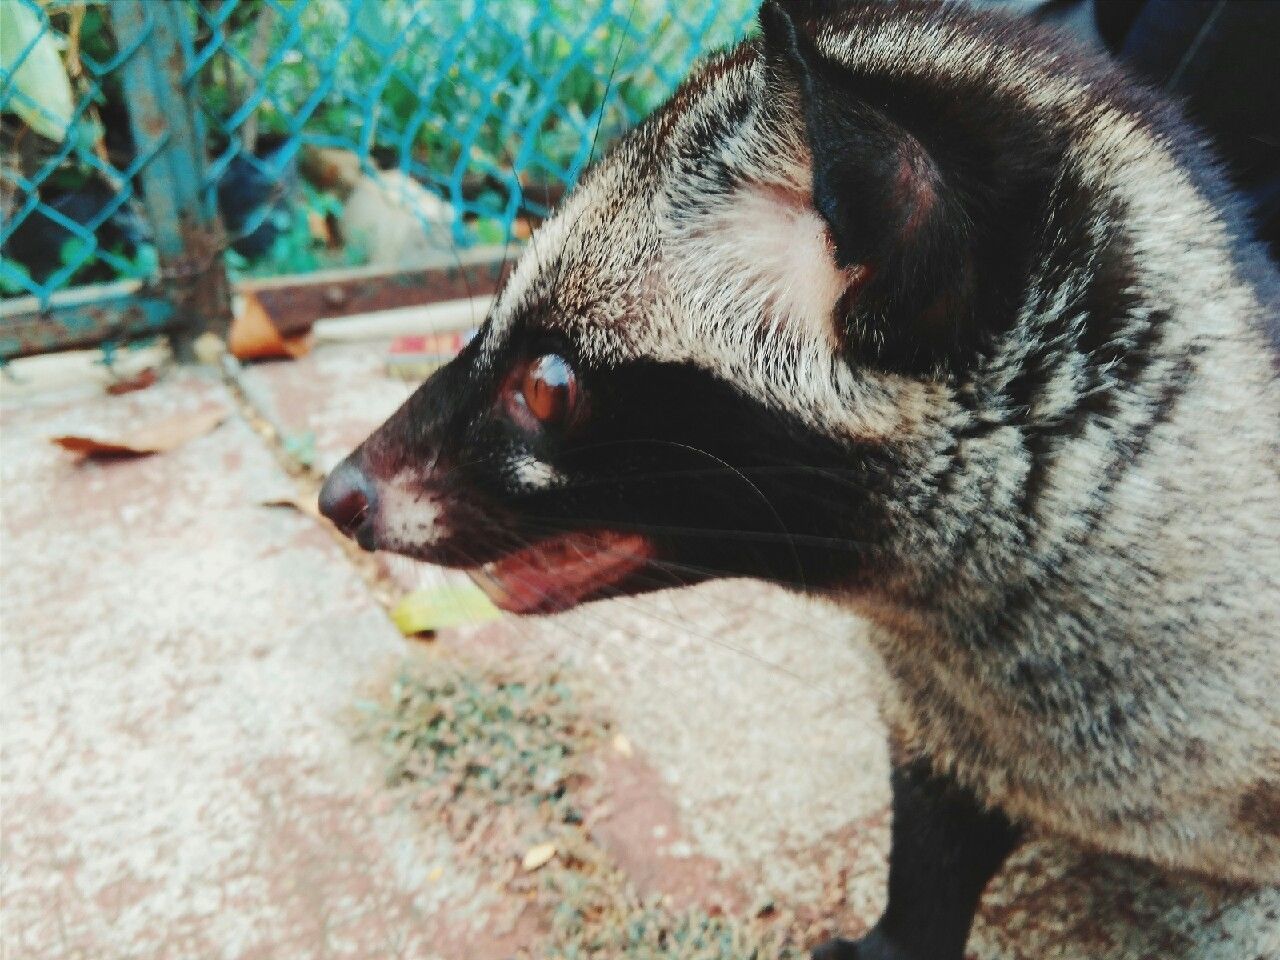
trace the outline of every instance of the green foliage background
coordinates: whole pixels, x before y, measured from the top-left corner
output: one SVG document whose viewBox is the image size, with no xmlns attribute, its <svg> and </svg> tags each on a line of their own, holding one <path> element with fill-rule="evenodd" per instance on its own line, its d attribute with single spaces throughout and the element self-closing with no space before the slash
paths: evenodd
<svg viewBox="0 0 1280 960">
<path fill-rule="evenodd" d="M 303 146 L 348 149 L 362 157 L 367 169 L 398 167 L 450 200 L 457 215 L 451 243 L 503 243 L 519 210 L 543 211 L 542 198 L 572 185 L 592 156 L 663 102 L 699 56 L 735 41 L 748 27 L 759 0 L 455 0 L 171 0 L 189 4 L 194 44 L 189 56 L 202 64 L 194 88 L 206 126 L 212 170 L 220 171 L 243 146 L 245 122 L 256 125 L 256 143 L 286 146 L 282 155 L 293 158 Z M 361 262 L 361 249 L 327 250 L 313 238 L 307 220 L 341 213 L 341 198 L 302 181 L 286 185 L 283 166 L 280 177 L 291 211 L 270 251 L 252 262 L 228 252 L 233 273 L 266 274 L 293 273 Z M 109 62 L 116 51 L 104 0 L 53 0 L 44 6 L 63 47 L 77 17 L 79 50 L 90 64 Z M 118 124 L 124 97 L 117 72 L 79 78 L 76 93 Z M 73 189 L 94 175 L 78 149 L 48 179 L 49 188 Z M 118 253 L 110 267 L 122 276 L 136 276 L 154 262 L 154 254 L 145 250 L 131 259 Z M 21 264 L 5 260 L 19 284 L 6 284 L 5 294 L 25 292 Z M 63 252 L 83 260 L 87 247 L 80 241 Z M 87 280 L 92 257 L 68 281 Z"/>
</svg>

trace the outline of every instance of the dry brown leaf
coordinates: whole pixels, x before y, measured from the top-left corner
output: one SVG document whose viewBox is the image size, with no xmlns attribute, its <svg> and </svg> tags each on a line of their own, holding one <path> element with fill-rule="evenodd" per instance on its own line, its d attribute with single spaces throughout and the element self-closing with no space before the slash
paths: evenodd
<svg viewBox="0 0 1280 960">
<path fill-rule="evenodd" d="M 134 374 L 115 379 L 104 388 L 109 395 L 120 395 L 145 389 L 155 384 L 159 379 L 158 371 L 153 367 L 146 367 Z"/>
<path fill-rule="evenodd" d="M 259 298 L 252 293 L 245 293 L 242 308 L 233 320 L 228 333 L 228 346 L 234 356 L 241 360 L 289 357 L 296 359 L 310 352 L 312 345 L 312 336 L 310 331 L 295 335 L 285 336 L 277 329 Z"/>
<path fill-rule="evenodd" d="M 259 505 L 269 507 L 289 507 L 314 518 L 320 519 L 318 504 L 315 497 L 294 496 L 279 497 L 261 501 Z"/>
<path fill-rule="evenodd" d="M 522 867 L 525 872 L 533 872 L 548 864 L 555 856 L 557 851 L 554 843 L 543 843 L 530 848 L 525 854 L 522 861 Z"/>
<path fill-rule="evenodd" d="M 51 441 L 65 449 L 86 457 L 143 455 L 170 451 L 187 442 L 210 432 L 227 418 L 228 412 L 224 407 L 209 407 L 192 413 L 177 414 L 130 429 L 117 434 L 100 433 L 68 434 L 52 437 Z"/>
</svg>

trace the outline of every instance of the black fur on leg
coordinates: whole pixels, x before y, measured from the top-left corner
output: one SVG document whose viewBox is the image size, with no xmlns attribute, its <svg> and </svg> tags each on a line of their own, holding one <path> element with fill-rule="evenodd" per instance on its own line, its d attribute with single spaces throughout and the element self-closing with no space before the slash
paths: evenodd
<svg viewBox="0 0 1280 960">
<path fill-rule="evenodd" d="M 857 942 L 841 938 L 832 940 L 819 946 L 811 954 L 812 960 L 917 960 L 914 956 L 902 952 L 892 945 L 886 942 L 873 931 Z"/>
<path fill-rule="evenodd" d="M 811 952 L 812 960 L 921 960 L 925 956 L 905 952 L 885 939 L 874 930 L 857 942 L 841 938 L 828 941 Z"/>
<path fill-rule="evenodd" d="M 814 949 L 811 953 L 812 960 L 857 960 L 859 955 L 857 943 L 842 938 L 828 941 Z"/>
<path fill-rule="evenodd" d="M 974 796 L 947 777 L 936 775 L 924 760 L 895 767 L 892 778 L 893 794 L 888 906 L 872 931 L 859 941 L 833 940 L 813 951 L 814 960 L 963 960 L 964 948 L 983 888 L 1019 841 L 1020 831 L 1001 812 L 985 808 Z"/>
</svg>

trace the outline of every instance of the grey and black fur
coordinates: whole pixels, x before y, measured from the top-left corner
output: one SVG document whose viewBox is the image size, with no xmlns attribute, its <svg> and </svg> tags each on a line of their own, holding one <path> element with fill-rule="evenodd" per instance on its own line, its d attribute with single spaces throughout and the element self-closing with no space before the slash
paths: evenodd
<svg viewBox="0 0 1280 960">
<path fill-rule="evenodd" d="M 1176 869 L 1258 884 L 1280 883 L 1280 390 L 1277 374 L 1275 269 L 1250 239 L 1215 163 L 1176 110 L 1105 63 L 1023 25 L 931 4 L 765 4 L 761 36 L 705 63 L 663 107 L 599 162 L 530 244 L 478 337 L 353 454 L 325 489 L 324 508 L 369 546 L 470 567 L 571 530 L 643 533 L 653 552 L 647 569 L 608 589 L 633 592 L 711 576 L 757 576 L 826 598 L 873 622 L 874 644 L 895 682 L 883 705 L 895 739 L 889 909 L 866 939 L 822 946 L 819 957 L 959 960 L 981 889 L 1027 828 Z M 577 374 L 583 399 L 571 421 L 542 428 L 509 415 L 513 370 L 547 352 L 564 357 Z"/>
</svg>

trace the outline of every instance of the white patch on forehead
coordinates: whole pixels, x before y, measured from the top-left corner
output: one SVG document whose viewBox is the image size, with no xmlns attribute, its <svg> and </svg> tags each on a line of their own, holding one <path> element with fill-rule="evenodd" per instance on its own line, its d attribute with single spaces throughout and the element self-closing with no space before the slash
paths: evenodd
<svg viewBox="0 0 1280 960">
<path fill-rule="evenodd" d="M 439 542 L 448 533 L 441 519 L 441 508 L 437 501 L 413 482 L 411 474 L 402 472 L 379 486 L 377 493 L 378 500 L 375 527 L 380 545 L 388 548 L 428 546 Z"/>
<path fill-rule="evenodd" d="M 646 357 L 695 364 L 744 389 L 748 394 L 829 434 L 865 438 L 888 436 L 903 429 L 923 408 L 922 386 L 905 378 L 859 376 L 843 359 L 835 309 L 846 288 L 860 279 L 857 270 L 837 270 L 824 222 L 811 204 L 807 170 L 795 163 L 785 173 L 775 152 L 732 192 L 719 198 L 713 206 L 691 204 L 677 192 L 658 209 L 660 228 L 668 239 L 663 263 L 664 299 L 657 309 L 663 319 L 637 347 Z M 751 165 L 752 157 L 742 156 L 743 166 Z"/>
<path fill-rule="evenodd" d="M 726 204 L 699 221 L 674 243 L 673 264 L 686 264 L 701 276 L 701 282 L 729 289 L 736 300 L 757 309 L 755 321 L 775 331 L 791 326 L 804 336 L 839 348 L 833 312 L 851 277 L 836 267 L 825 223 L 808 200 L 807 192 L 757 184 L 743 187 Z"/>
</svg>

